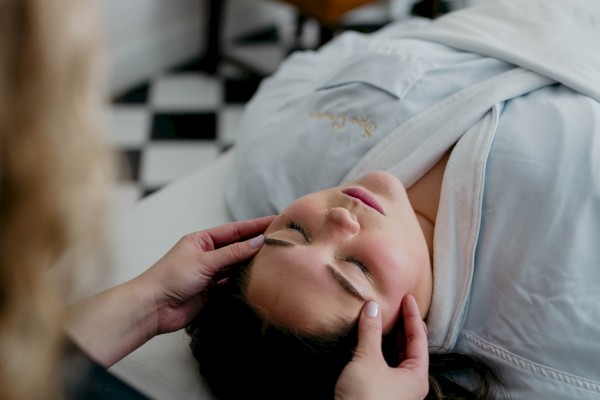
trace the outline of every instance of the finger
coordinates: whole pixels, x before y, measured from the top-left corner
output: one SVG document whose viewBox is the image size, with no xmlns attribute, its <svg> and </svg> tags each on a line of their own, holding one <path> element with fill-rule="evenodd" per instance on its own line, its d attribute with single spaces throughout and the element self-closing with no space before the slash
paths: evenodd
<svg viewBox="0 0 600 400">
<path fill-rule="evenodd" d="M 377 355 L 383 357 L 381 348 L 382 338 L 382 322 L 378 304 L 373 301 L 369 301 L 364 305 L 360 316 L 358 328 L 358 344 L 355 351 L 355 354 L 366 356 Z"/>
<path fill-rule="evenodd" d="M 410 368 L 427 374 L 429 359 L 427 337 L 426 328 L 421 318 L 417 303 L 414 297 L 410 295 L 406 295 L 402 302 L 402 315 L 404 320 L 404 324 L 406 339 L 406 358 L 399 366 Z"/>
<path fill-rule="evenodd" d="M 220 248 L 227 245 L 256 236 L 263 233 L 276 216 L 268 216 L 250 220 L 239 221 L 226 224 L 193 234 L 196 240 L 204 251 L 208 251 Z"/>
<path fill-rule="evenodd" d="M 200 257 L 202 263 L 206 268 L 208 273 L 212 276 L 219 274 L 223 270 L 228 268 L 232 265 L 239 263 L 252 257 L 260 250 L 264 241 L 264 235 L 260 235 L 248 240 L 231 244 L 213 251 L 206 252 L 201 254 Z"/>
</svg>

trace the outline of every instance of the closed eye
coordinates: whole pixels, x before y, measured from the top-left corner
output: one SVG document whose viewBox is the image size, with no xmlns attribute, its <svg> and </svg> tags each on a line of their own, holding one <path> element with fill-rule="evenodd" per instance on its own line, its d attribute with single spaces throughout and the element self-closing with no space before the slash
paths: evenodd
<svg viewBox="0 0 600 400">
<path fill-rule="evenodd" d="M 355 257 L 351 256 L 344 257 L 344 261 L 350 262 L 355 264 L 365 275 L 369 275 L 369 270 L 365 263 L 361 261 L 361 260 Z"/>
<path fill-rule="evenodd" d="M 291 220 L 286 224 L 286 228 L 298 231 L 302 234 L 307 243 L 311 243 L 312 240 L 308 231 L 302 224 L 296 221 Z M 346 256 L 342 260 L 355 264 L 367 277 L 369 274 L 369 270 L 366 264 L 361 260 L 353 256 Z"/>
<path fill-rule="evenodd" d="M 286 224 L 286 228 L 298 231 L 302 234 L 304 238 L 307 243 L 311 243 L 312 240 L 308 231 L 303 225 L 296 221 L 290 221 Z"/>
</svg>

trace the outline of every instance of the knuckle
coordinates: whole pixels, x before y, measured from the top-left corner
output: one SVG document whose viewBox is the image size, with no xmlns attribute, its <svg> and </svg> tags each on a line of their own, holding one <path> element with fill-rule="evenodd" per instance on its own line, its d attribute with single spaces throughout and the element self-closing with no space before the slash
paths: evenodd
<svg viewBox="0 0 600 400">
<path fill-rule="evenodd" d="M 241 258 L 245 256 L 245 253 L 240 243 L 235 243 L 228 246 L 227 247 L 228 250 L 232 256 L 232 257 L 237 259 Z"/>
<path fill-rule="evenodd" d="M 378 325 L 370 323 L 371 324 L 365 324 L 362 328 L 361 330 L 363 335 L 370 336 L 380 335 L 381 331 Z"/>
<path fill-rule="evenodd" d="M 242 231 L 240 229 L 239 224 L 234 224 L 232 227 L 232 236 L 237 240 L 239 240 L 243 235 Z"/>
<path fill-rule="evenodd" d="M 361 342 L 365 345 L 369 347 L 374 343 L 381 340 L 381 331 L 377 327 L 371 326 L 363 327 L 359 332 L 359 342 Z"/>
<path fill-rule="evenodd" d="M 381 322 L 377 319 L 368 319 L 366 320 L 364 319 L 360 322 L 362 322 L 359 327 L 360 331 L 364 334 L 369 335 L 380 335 L 381 333 Z"/>
<path fill-rule="evenodd" d="M 205 250 L 213 248 L 214 244 L 212 240 L 209 235 L 204 234 L 204 232 L 196 232 L 190 233 L 185 235 L 181 240 L 183 241 L 187 241 L 191 243 L 201 251 L 207 251 Z"/>
</svg>

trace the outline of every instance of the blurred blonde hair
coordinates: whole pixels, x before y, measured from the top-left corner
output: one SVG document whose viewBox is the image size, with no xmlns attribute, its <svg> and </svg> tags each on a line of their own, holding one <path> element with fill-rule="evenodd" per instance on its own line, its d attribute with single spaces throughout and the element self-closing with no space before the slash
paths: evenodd
<svg viewBox="0 0 600 400">
<path fill-rule="evenodd" d="M 81 261 L 76 255 L 93 249 L 103 236 L 102 223 L 106 215 L 104 208 L 108 184 L 112 178 L 112 156 L 101 140 L 104 82 L 100 79 L 98 41 L 91 0 L 0 0 L 0 338 L 0 396 L 4 399 L 60 399 L 61 380 L 58 364 L 61 352 L 64 299 L 72 280 L 62 273 L 60 280 L 47 271 L 60 262 L 61 267 Z"/>
</svg>

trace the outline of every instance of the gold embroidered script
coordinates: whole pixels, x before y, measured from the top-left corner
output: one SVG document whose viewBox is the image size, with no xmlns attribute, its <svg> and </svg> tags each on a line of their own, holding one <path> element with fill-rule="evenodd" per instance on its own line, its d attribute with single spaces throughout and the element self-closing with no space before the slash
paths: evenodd
<svg viewBox="0 0 600 400">
<path fill-rule="evenodd" d="M 367 139 L 371 139 L 377 127 L 376 123 L 371 120 L 367 117 L 348 116 L 344 114 L 334 114 L 325 112 L 321 110 L 311 112 L 310 116 L 315 119 L 327 120 L 331 122 L 332 132 L 339 132 L 345 126 L 348 121 L 352 125 L 360 126 L 363 130 L 364 135 Z"/>
</svg>

